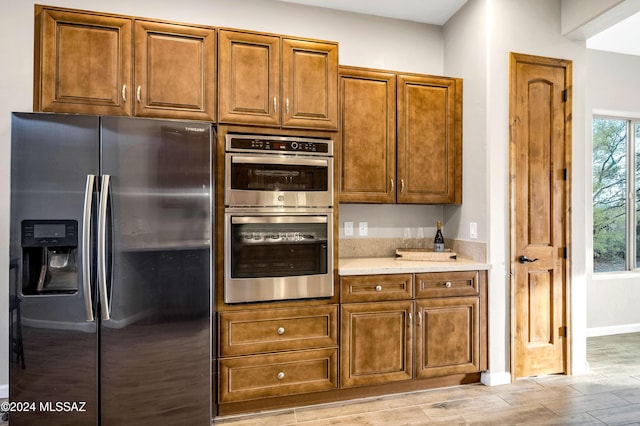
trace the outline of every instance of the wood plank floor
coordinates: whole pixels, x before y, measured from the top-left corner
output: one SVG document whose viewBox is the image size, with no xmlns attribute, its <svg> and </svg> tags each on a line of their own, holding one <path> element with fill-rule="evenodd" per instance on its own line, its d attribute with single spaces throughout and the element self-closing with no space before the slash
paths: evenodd
<svg viewBox="0 0 640 426">
<path fill-rule="evenodd" d="M 590 366 L 590 374 L 575 376 L 548 376 L 518 380 L 515 384 L 491 387 L 480 385 L 470 385 L 348 402 L 270 412 L 253 415 L 219 418 L 214 422 L 225 426 L 346 425 L 519 425 L 640 425 L 640 333 L 588 338 L 587 355 Z M 0 426 L 8 424 L 0 420 Z"/>
<path fill-rule="evenodd" d="M 640 333 L 588 338 L 587 356 L 590 367 L 590 374 L 575 376 L 546 376 L 519 380 L 514 384 L 490 387 L 479 385 L 470 385 L 319 406 L 285 410 L 274 412 L 216 419 L 215 423 L 227 426 L 271 426 L 300 425 L 309 426 L 342 425 L 356 426 L 365 425 L 519 425 L 640 425 Z"/>
</svg>

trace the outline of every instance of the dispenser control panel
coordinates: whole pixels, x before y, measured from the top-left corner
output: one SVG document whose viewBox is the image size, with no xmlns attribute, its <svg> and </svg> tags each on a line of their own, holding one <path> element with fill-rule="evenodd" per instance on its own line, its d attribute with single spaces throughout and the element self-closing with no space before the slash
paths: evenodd
<svg viewBox="0 0 640 426">
<path fill-rule="evenodd" d="M 75 220 L 23 220 L 21 234 L 23 247 L 77 247 L 78 243 L 78 222 Z"/>
</svg>

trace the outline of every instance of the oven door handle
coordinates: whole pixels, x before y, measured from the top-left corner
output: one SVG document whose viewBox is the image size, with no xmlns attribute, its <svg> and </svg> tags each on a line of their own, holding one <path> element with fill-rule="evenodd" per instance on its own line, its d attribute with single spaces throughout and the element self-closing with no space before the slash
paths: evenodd
<svg viewBox="0 0 640 426">
<path fill-rule="evenodd" d="M 287 165 L 292 166 L 292 165 L 315 166 L 328 167 L 328 159 L 302 158 L 290 156 L 285 157 L 277 155 L 261 156 L 255 156 L 232 155 L 231 162 L 235 164 L 241 163 L 250 164 L 266 164 Z M 282 161 L 286 158 L 286 163 Z"/>
<path fill-rule="evenodd" d="M 324 216 L 252 216 L 235 216 L 231 217 L 231 224 L 255 224 L 253 223 L 262 224 L 287 223 L 328 223 L 328 218 Z"/>
</svg>

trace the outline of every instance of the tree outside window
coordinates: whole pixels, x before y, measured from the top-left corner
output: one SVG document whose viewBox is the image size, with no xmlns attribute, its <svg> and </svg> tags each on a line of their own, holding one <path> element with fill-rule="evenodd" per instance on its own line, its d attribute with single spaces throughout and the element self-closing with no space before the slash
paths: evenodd
<svg viewBox="0 0 640 426">
<path fill-rule="evenodd" d="M 636 255 L 629 256 L 628 253 L 636 253 L 640 248 L 640 223 L 636 223 L 636 217 L 640 217 L 636 212 L 640 212 L 640 192 L 635 197 L 636 191 L 640 191 L 640 124 L 632 120 L 618 118 L 594 117 L 593 123 L 593 250 L 594 272 L 614 272 L 635 269 L 637 265 Z M 627 194 L 634 198 L 628 199 Z"/>
</svg>

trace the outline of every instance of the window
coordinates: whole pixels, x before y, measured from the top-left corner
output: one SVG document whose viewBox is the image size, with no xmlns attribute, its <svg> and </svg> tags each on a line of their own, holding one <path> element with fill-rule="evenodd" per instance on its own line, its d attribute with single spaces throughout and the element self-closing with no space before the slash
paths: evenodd
<svg viewBox="0 0 640 426">
<path fill-rule="evenodd" d="M 611 272 L 638 269 L 640 262 L 640 189 L 640 120 L 608 117 L 593 117 L 593 250 L 594 272 Z"/>
</svg>

